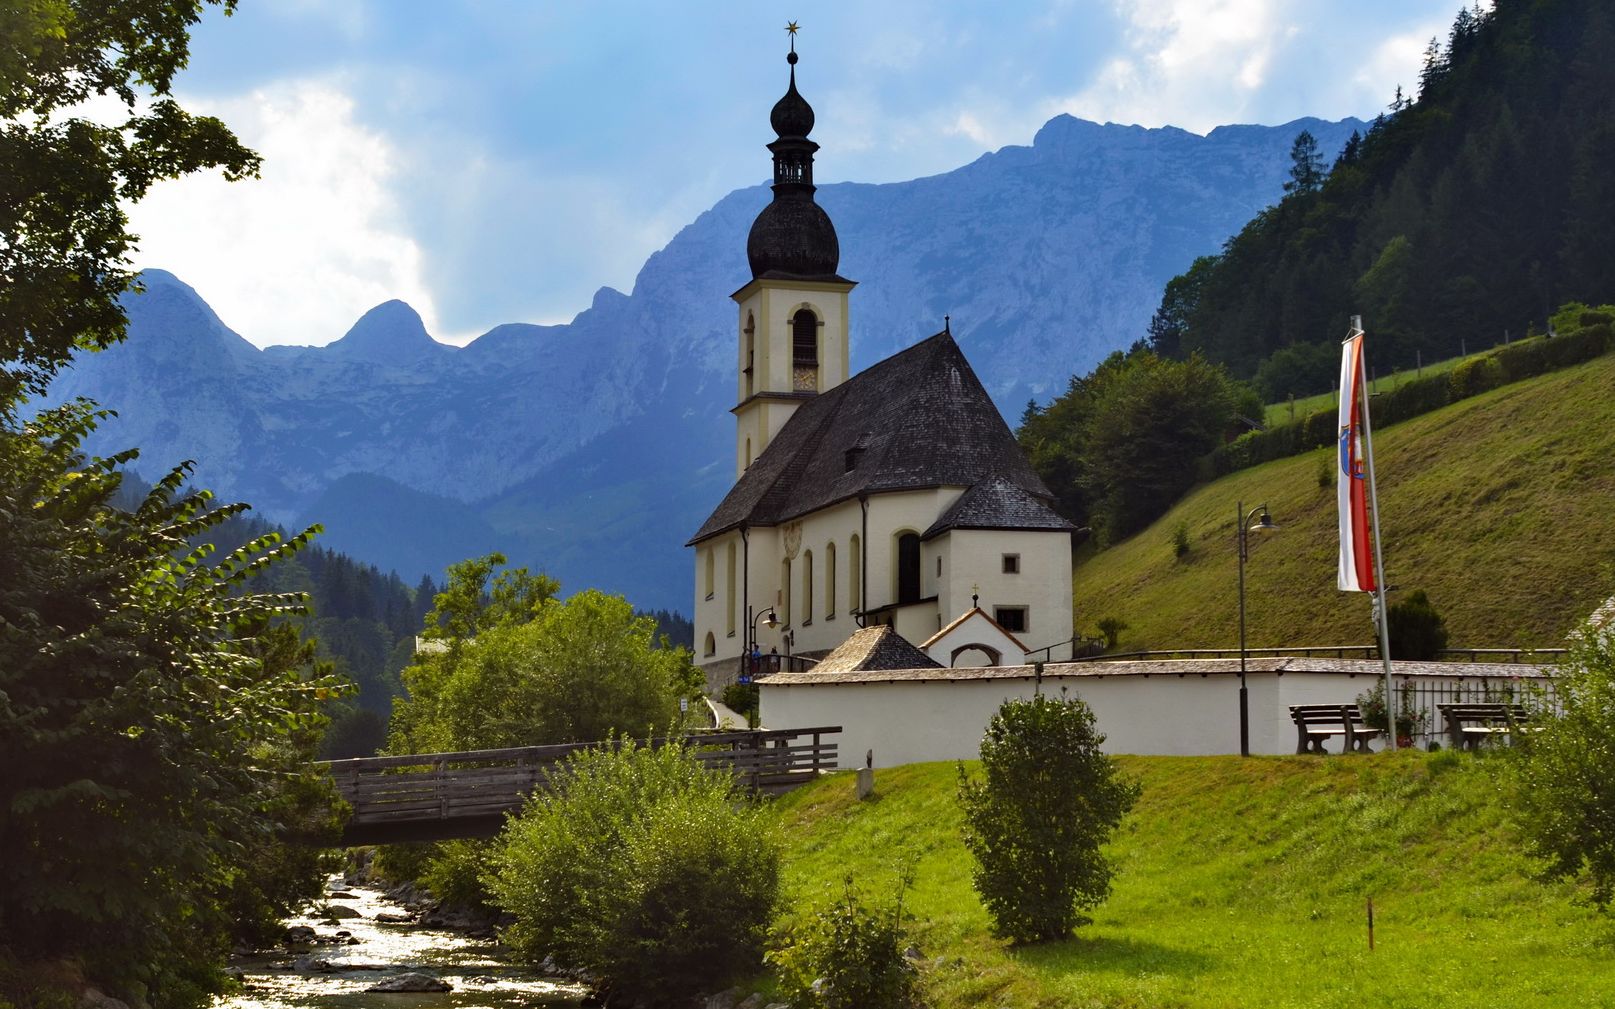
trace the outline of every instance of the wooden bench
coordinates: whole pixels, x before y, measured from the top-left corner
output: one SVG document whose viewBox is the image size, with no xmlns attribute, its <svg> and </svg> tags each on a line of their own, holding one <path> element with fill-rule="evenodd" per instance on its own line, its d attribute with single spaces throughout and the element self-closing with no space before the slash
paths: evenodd
<svg viewBox="0 0 1615 1009">
<path fill-rule="evenodd" d="M 1477 750 L 1482 740 L 1512 733 L 1520 729 L 1529 728 L 1533 716 L 1523 705 L 1499 703 L 1444 703 L 1437 705 L 1438 711 L 1446 726 L 1451 745 L 1455 749 Z"/>
<path fill-rule="evenodd" d="M 1297 754 L 1314 753 L 1325 754 L 1324 741 L 1333 736 L 1344 736 L 1343 753 L 1357 752 L 1368 753 L 1368 742 L 1382 734 L 1381 730 L 1367 728 L 1357 704 L 1314 704 L 1310 705 L 1290 705 L 1290 713 L 1298 732 Z"/>
</svg>

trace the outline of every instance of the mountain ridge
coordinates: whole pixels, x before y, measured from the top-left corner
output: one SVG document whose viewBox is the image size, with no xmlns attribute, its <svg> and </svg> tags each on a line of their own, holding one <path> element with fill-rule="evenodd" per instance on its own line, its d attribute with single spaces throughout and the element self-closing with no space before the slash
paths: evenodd
<svg viewBox="0 0 1615 1009">
<path fill-rule="evenodd" d="M 139 444 L 153 465 L 194 457 L 199 482 L 253 502 L 277 522 L 302 517 L 331 485 L 348 474 L 374 474 L 417 492 L 465 504 L 468 514 L 490 522 L 514 562 L 549 568 L 570 588 L 594 585 L 627 593 L 642 607 L 687 608 L 689 564 L 680 545 L 730 484 L 735 316 L 728 294 L 748 278 L 743 237 L 769 192 L 758 185 L 731 192 L 695 218 L 644 263 L 629 294 L 605 287 L 566 325 L 496 325 L 462 348 L 433 341 L 412 307 L 383 302 L 330 345 L 257 349 L 223 325 L 196 293 L 170 274 L 150 270 L 145 294 L 129 296 L 130 336 L 125 343 L 82 360 L 53 388 L 53 396 L 88 395 L 121 412 L 91 447 L 101 451 Z M 842 273 L 861 282 L 852 304 L 852 365 L 857 371 L 938 330 L 944 314 L 1000 410 L 1014 417 L 1026 399 L 1055 393 L 1069 376 L 1141 336 L 1164 281 L 1219 243 L 1279 194 L 1294 133 L 1309 128 L 1331 152 L 1362 122 L 1304 119 L 1277 127 L 1221 127 L 1204 138 L 1178 129 L 1108 126 L 1056 116 L 1025 146 L 1004 147 L 950 172 L 902 183 L 821 185 L 818 195 L 842 235 Z M 397 554 L 365 558 L 418 578 L 406 564 L 447 564 L 457 556 L 423 561 L 415 546 L 429 530 L 399 528 Z M 326 516 L 333 548 L 350 550 L 343 533 L 386 502 L 380 489 L 369 505 L 345 495 L 340 514 Z"/>
</svg>

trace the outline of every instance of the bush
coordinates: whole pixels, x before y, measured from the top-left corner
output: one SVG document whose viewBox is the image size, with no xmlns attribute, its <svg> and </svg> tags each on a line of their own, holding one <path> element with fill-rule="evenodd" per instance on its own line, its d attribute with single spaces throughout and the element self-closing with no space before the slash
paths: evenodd
<svg viewBox="0 0 1615 1009">
<path fill-rule="evenodd" d="M 1387 613 L 1387 626 L 1392 659 L 1429 661 L 1437 658 L 1440 651 L 1447 646 L 1449 635 L 1442 618 L 1430 602 L 1423 589 L 1412 593 L 1406 600 L 1390 607 Z"/>
<path fill-rule="evenodd" d="M 1174 556 L 1181 559 L 1191 552 L 1191 542 L 1187 522 L 1180 522 L 1174 530 L 1173 538 Z"/>
<path fill-rule="evenodd" d="M 1100 850 L 1140 793 L 1137 785 L 1119 778 L 1114 763 L 1099 751 L 1105 738 L 1096 731 L 1092 710 L 1078 698 L 1056 700 L 1041 695 L 1029 700 L 1007 700 L 991 720 L 980 749 L 985 781 L 972 781 L 960 764 L 958 798 L 965 819 L 964 842 L 977 862 L 972 881 L 994 922 L 994 933 L 1018 943 L 1066 937 L 1076 925 L 1090 921 L 1081 912 L 1100 903 L 1108 894 L 1113 868 Z"/>
<path fill-rule="evenodd" d="M 1116 616 L 1108 616 L 1098 621 L 1097 626 L 1105 638 L 1107 649 L 1114 649 L 1118 643 L 1120 633 L 1127 629 L 1130 625 Z"/>
<path fill-rule="evenodd" d="M 1521 735 L 1515 748 L 1517 779 L 1511 800 L 1519 811 L 1528 850 L 1544 862 L 1542 875 L 1547 879 L 1583 879 L 1590 884 L 1590 901 L 1606 909 L 1615 899 L 1615 790 L 1609 786 L 1615 777 L 1615 635 L 1607 626 L 1601 633 L 1588 628 L 1579 634 L 1555 683 L 1560 716 L 1542 721 L 1540 731 Z"/>
<path fill-rule="evenodd" d="M 1482 393 L 1503 385 L 1506 381 L 1502 367 L 1494 356 L 1487 355 L 1471 358 L 1460 363 L 1450 372 L 1449 379 L 1451 400 L 1455 401 Z"/>
<path fill-rule="evenodd" d="M 585 751 L 570 758 L 553 780 L 553 791 L 536 794 L 519 817 L 510 824 L 492 860 L 487 883 L 497 905 L 516 918 L 502 937 L 533 963 L 552 953 L 559 962 L 594 973 L 616 994 L 654 1006 L 690 997 L 758 966 L 778 895 L 780 847 L 766 819 L 727 773 L 706 769 L 681 745 L 653 749 L 622 739 L 613 748 Z"/>
<path fill-rule="evenodd" d="M 1451 387 L 1448 375 L 1436 374 L 1403 382 L 1393 390 L 1375 395 L 1371 402 L 1371 422 L 1377 427 L 1402 421 L 1444 407 L 1452 401 Z"/>
<path fill-rule="evenodd" d="M 783 993 L 797 1009 L 899 1009 L 917 1004 L 917 973 L 904 955 L 906 933 L 903 923 L 902 898 L 909 881 L 906 873 L 899 883 L 896 899 L 889 907 L 872 907 L 855 888 L 851 875 L 845 879 L 842 894 L 786 933 L 786 945 L 768 955 L 768 960 L 778 968 Z"/>
<path fill-rule="evenodd" d="M 746 684 L 733 683 L 725 686 L 721 693 L 720 699 L 722 704 L 748 719 L 748 724 L 755 724 L 759 706 L 759 686 L 754 682 Z M 737 726 L 734 728 L 744 728 L 747 726 Z"/>
<path fill-rule="evenodd" d="M 438 900 L 452 907 L 477 911 L 493 910 L 492 899 L 481 877 L 486 874 L 493 851 L 492 841 L 479 839 L 445 841 L 436 846 L 436 851 L 426 862 L 421 871 L 420 880 Z"/>
<path fill-rule="evenodd" d="M 1412 737 L 1427 724 L 1429 717 L 1428 709 L 1417 709 L 1414 684 L 1406 681 L 1397 689 L 1396 737 Z M 1370 690 L 1357 696 L 1357 702 L 1366 726 L 1388 733 L 1389 726 L 1384 701 L 1385 694 L 1383 680 L 1378 680 Z"/>
</svg>

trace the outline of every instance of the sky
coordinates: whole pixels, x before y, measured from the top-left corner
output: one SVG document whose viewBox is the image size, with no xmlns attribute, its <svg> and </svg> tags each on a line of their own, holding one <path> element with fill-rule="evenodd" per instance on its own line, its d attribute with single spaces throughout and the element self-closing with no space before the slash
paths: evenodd
<svg viewBox="0 0 1615 1009">
<path fill-rule="evenodd" d="M 338 338 L 369 308 L 394 297 L 411 303 L 436 338 L 460 344 L 503 322 L 568 322 L 602 285 L 628 292 L 643 261 L 728 192 L 770 177 L 768 111 L 786 86 L 787 20 L 800 23 L 798 86 L 817 112 L 817 182 L 892 182 L 945 172 L 1006 145 L 1030 143 L 1038 127 L 1056 114 L 1153 127 L 1171 125 L 1202 133 L 1224 123 L 1281 124 L 1303 116 L 1372 118 L 1400 85 L 1413 89 L 1428 38 L 1447 34 L 1458 0 L 839 0 L 685 0 L 242 0 L 234 17 L 211 10 L 193 33 L 190 63 L 174 92 L 191 110 L 219 116 L 265 159 L 260 178 L 231 184 L 211 175 L 161 183 L 129 215 L 140 242 L 134 265 L 168 269 L 196 288 L 231 327 L 256 344 L 323 344 Z"/>
</svg>

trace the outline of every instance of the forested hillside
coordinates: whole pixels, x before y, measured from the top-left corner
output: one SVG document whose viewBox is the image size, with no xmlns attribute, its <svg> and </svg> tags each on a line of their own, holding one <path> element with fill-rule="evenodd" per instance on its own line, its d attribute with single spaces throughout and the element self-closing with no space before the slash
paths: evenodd
<svg viewBox="0 0 1615 1009">
<path fill-rule="evenodd" d="M 1313 160 L 1294 174 L 1285 199 L 1261 213 L 1224 247 L 1169 283 L 1148 337 L 1157 353 L 1179 358 L 1198 352 L 1242 378 L 1254 378 L 1268 402 L 1324 390 L 1333 381 L 1349 314 L 1362 314 L 1380 371 L 1476 349 L 1545 323 L 1551 308 L 1567 301 L 1608 302 L 1615 274 L 1615 85 L 1615 8 L 1602 0 L 1498 0 L 1494 11 L 1462 10 L 1445 40 L 1432 40 L 1414 96 L 1397 93 L 1389 109 L 1323 173 L 1317 152 L 1297 151 Z"/>
<path fill-rule="evenodd" d="M 1273 459 L 1332 439 L 1332 417 L 1322 437 L 1256 437 L 1268 404 L 1332 389 L 1350 316 L 1361 315 L 1369 337 L 1369 369 L 1382 375 L 1551 329 L 1551 312 L 1583 329 L 1608 319 L 1583 307 L 1608 302 L 1615 280 L 1615 90 L 1615 12 L 1594 0 L 1502 0 L 1493 11 L 1461 10 L 1446 40 L 1431 39 L 1415 98 L 1397 95 L 1363 135 L 1353 135 L 1332 165 L 1310 132 L 1297 133 L 1284 198 L 1255 217 L 1215 255 L 1201 258 L 1169 283 L 1144 338 L 1071 383 L 1048 405 L 1028 404 L 1018 438 L 1067 516 L 1107 546 L 1147 526 L 1208 473 L 1233 469 L 1225 455 Z M 1382 403 L 1398 419 L 1449 401 L 1446 380 L 1433 378 L 1399 396 L 1402 401 L 1429 392 L 1422 404 Z M 1556 367 L 1602 352 L 1608 325 L 1583 337 L 1589 353 L 1557 361 Z"/>
</svg>

